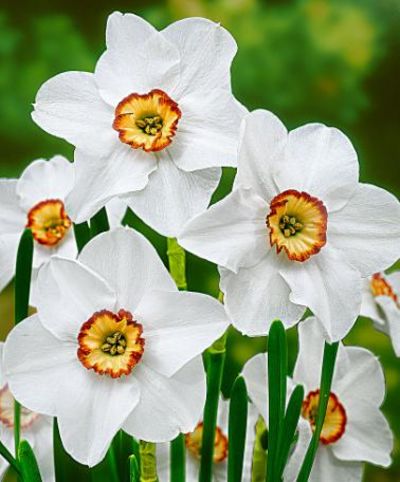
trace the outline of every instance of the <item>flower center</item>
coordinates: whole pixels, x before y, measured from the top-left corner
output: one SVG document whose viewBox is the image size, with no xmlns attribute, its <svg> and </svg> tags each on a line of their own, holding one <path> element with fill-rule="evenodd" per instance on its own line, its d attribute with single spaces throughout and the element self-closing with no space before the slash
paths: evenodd
<svg viewBox="0 0 400 482">
<path fill-rule="evenodd" d="M 202 443 L 203 431 L 203 424 L 204 423 L 200 422 L 192 433 L 186 434 L 185 439 L 185 443 L 188 450 L 196 459 L 200 460 L 201 458 Z M 213 459 L 214 463 L 218 463 L 223 461 L 227 458 L 228 454 L 228 438 L 219 427 L 216 427 L 215 435 L 214 448 L 214 452 Z"/>
<path fill-rule="evenodd" d="M 40 202 L 33 207 L 28 214 L 28 219 L 26 227 L 31 229 L 34 239 L 40 244 L 51 247 L 55 246 L 62 241 L 72 224 L 72 223 L 65 211 L 64 204 L 61 200 L 53 199 Z"/>
<path fill-rule="evenodd" d="M 345 431 L 347 420 L 346 411 L 335 394 L 331 392 L 329 397 L 326 415 L 321 434 L 320 439 L 321 442 L 326 445 L 331 444 L 339 440 Z M 302 417 L 308 420 L 313 431 L 315 430 L 317 419 L 320 394 L 319 390 L 309 392 L 303 403 L 302 410 Z"/>
<path fill-rule="evenodd" d="M 302 262 L 310 258 L 312 255 L 317 254 L 326 243 L 327 219 L 328 217 L 326 208 L 320 200 L 304 192 L 300 192 L 295 190 L 288 190 L 279 194 L 271 201 L 270 208 L 270 212 L 267 217 L 267 225 L 269 229 L 270 244 L 272 248 L 275 244 L 278 255 L 284 249 L 289 259 Z"/>
<path fill-rule="evenodd" d="M 121 142 L 125 143 L 136 149 L 140 148 L 147 152 L 160 151 L 170 144 L 176 132 L 181 113 L 177 103 L 170 98 L 166 93 L 159 89 L 155 89 L 146 94 L 142 95 L 135 93 L 131 94 L 122 100 L 115 109 L 115 118 L 113 124 L 113 128 L 118 131 Z"/>
<path fill-rule="evenodd" d="M 14 399 L 7 385 L 0 390 L 0 422 L 4 424 L 7 428 L 14 428 Z M 39 414 L 33 412 L 21 406 L 21 413 L 20 417 L 21 429 L 26 429 L 30 427 L 35 421 L 39 416 Z"/>
<path fill-rule="evenodd" d="M 140 361 L 144 352 L 144 347 L 145 341 L 142 337 L 143 330 L 142 325 L 136 322 L 130 312 L 122 310 L 115 314 L 107 310 L 103 310 L 99 312 L 94 313 L 92 317 L 82 325 L 78 338 L 79 346 L 77 354 L 80 361 L 88 370 L 92 369 L 97 373 L 103 375 L 107 375 L 113 378 L 118 378 L 124 375 L 129 375 L 133 369 Z"/>
<path fill-rule="evenodd" d="M 372 293 L 374 297 L 383 296 L 387 296 L 391 298 L 395 302 L 397 306 L 399 306 L 398 297 L 390 284 L 380 273 L 375 273 L 372 277 L 370 281 L 370 288 Z"/>
</svg>

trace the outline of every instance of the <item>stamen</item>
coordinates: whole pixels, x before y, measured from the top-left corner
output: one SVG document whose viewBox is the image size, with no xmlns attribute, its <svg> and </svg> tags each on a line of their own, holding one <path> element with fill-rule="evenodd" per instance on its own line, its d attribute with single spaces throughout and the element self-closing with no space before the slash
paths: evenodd
<svg viewBox="0 0 400 482">
<path fill-rule="evenodd" d="M 284 215 L 280 220 L 279 226 L 281 231 L 287 239 L 288 238 L 292 236 L 301 231 L 304 225 L 300 222 L 298 220 L 295 216 L 292 216 Z"/>
</svg>

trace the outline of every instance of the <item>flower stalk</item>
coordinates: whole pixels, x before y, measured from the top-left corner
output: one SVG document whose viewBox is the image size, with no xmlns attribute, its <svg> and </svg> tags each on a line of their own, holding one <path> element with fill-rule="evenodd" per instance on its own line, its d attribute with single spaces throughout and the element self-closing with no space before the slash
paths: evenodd
<svg viewBox="0 0 400 482">
<path fill-rule="evenodd" d="M 18 450 L 18 459 L 20 464 L 22 479 L 25 482 L 42 482 L 39 467 L 33 451 L 30 445 L 26 440 L 21 440 Z"/>
<path fill-rule="evenodd" d="M 179 290 L 187 290 L 186 269 L 186 254 L 184 249 L 180 246 L 175 238 L 167 238 L 167 253 L 169 264 L 169 269 L 170 273 L 176 284 Z"/>
<path fill-rule="evenodd" d="M 25 229 L 20 239 L 17 253 L 15 283 L 15 325 L 16 325 L 28 316 L 30 291 L 32 270 L 33 252 L 33 237 L 30 229 Z M 18 457 L 18 450 L 20 442 L 20 428 L 21 408 L 19 403 L 15 399 L 14 406 L 14 431 L 15 453 L 16 457 Z"/>
<path fill-rule="evenodd" d="M 185 460 L 185 437 L 183 434 L 179 434 L 171 443 L 170 452 L 170 482 L 185 482 L 185 471 L 186 467 Z"/>
<path fill-rule="evenodd" d="M 153 443 L 142 441 L 140 441 L 140 462 L 141 460 L 140 469 L 140 482 L 158 482 L 157 468 L 156 457 L 156 445 Z"/>
<path fill-rule="evenodd" d="M 320 387 L 320 394 L 317 419 L 315 429 L 309 446 L 306 454 L 298 477 L 296 482 L 307 482 L 309 478 L 319 444 L 320 437 L 324 423 L 332 382 L 339 343 L 330 344 L 325 342 Z"/>
<path fill-rule="evenodd" d="M 246 436 L 248 408 L 248 401 L 246 385 L 243 377 L 238 377 L 235 382 L 232 389 L 231 396 L 229 413 L 228 450 L 228 482 L 241 482 L 242 478 L 243 467 Z"/>
</svg>

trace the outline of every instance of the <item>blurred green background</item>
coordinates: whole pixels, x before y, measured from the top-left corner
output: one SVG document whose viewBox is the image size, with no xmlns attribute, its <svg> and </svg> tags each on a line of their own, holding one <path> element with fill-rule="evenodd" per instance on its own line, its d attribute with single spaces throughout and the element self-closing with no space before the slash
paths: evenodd
<svg viewBox="0 0 400 482">
<path fill-rule="evenodd" d="M 61 153 L 72 159 L 72 148 L 63 141 L 47 135 L 31 121 L 30 114 L 36 91 L 43 81 L 60 72 L 68 70 L 82 70 L 93 71 L 96 60 L 104 48 L 104 29 L 107 15 L 116 9 L 140 14 L 160 28 L 177 19 L 189 16 L 204 16 L 220 22 L 232 32 L 240 47 L 233 66 L 233 88 L 236 95 L 249 109 L 261 107 L 274 111 L 291 129 L 305 122 L 320 121 L 340 128 L 351 138 L 359 154 L 362 181 L 374 183 L 400 195 L 400 176 L 398 166 L 400 159 L 400 0 L 280 0 L 225 0 L 113 1 L 100 0 L 92 1 L 38 1 L 0 5 L 0 177 L 19 176 L 25 166 L 34 159 Z M 360 319 L 346 342 L 368 347 L 378 355 L 384 365 L 388 388 L 384 410 L 396 435 L 396 443 L 393 466 L 387 471 L 368 466 L 365 477 L 367 482 L 400 480 L 400 361 L 395 358 L 389 339 L 372 328 L 370 322 Z M 249 340 L 233 332 L 228 340 L 229 362 L 224 377 L 224 392 L 228 395 L 231 382 L 242 365 L 252 354 L 265 348 L 265 339 Z M 192 256 L 188 256 L 189 285 L 191 289 L 216 294 L 218 290 L 218 279 L 215 267 Z M 3 340 L 13 321 L 12 286 L 0 296 L 0 335 Z M 165 260 L 165 242 L 130 213 L 127 220 L 151 238 Z M 214 201 L 229 191 L 234 172 L 227 170 Z M 290 336 L 292 365 L 296 355 L 296 336 L 292 329 Z"/>
</svg>

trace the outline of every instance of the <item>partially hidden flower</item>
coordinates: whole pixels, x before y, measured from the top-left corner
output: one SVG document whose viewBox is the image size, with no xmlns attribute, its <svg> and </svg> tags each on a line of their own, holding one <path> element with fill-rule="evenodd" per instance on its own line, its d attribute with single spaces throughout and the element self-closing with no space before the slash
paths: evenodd
<svg viewBox="0 0 400 482">
<path fill-rule="evenodd" d="M 375 328 L 389 335 L 396 355 L 400 357 L 400 272 L 394 272 L 387 275 L 383 273 L 376 273 L 363 281 L 363 287 L 361 311 L 361 315 L 368 317 L 373 320 Z"/>
<path fill-rule="evenodd" d="M 229 401 L 221 397 L 219 403 L 219 408 L 215 436 L 213 463 L 213 482 L 227 482 L 227 476 L 229 445 L 228 433 L 229 411 Z M 200 420 L 195 429 L 195 430 L 185 435 L 186 459 L 186 478 L 187 482 L 197 482 L 199 478 L 203 429 L 203 422 Z M 246 436 L 242 477 L 242 482 L 251 482 L 252 457 L 256 435 L 255 427 L 258 419 L 259 413 L 255 406 L 249 402 L 248 409 Z M 158 475 L 161 482 L 170 480 L 170 448 L 169 444 L 159 444 L 157 447 L 157 459 Z"/>
<path fill-rule="evenodd" d="M 75 221 L 80 222 L 89 218 L 111 198 L 117 195 L 127 196 L 129 206 L 145 221 L 162 234 L 173 236 L 190 217 L 206 209 L 220 178 L 220 166 L 235 165 L 239 126 L 245 110 L 231 94 L 230 67 L 237 49 L 236 43 L 230 34 L 218 24 L 202 18 L 190 18 L 173 23 L 160 32 L 138 16 L 114 12 L 108 19 L 106 34 L 107 49 L 98 61 L 94 73 L 80 72 L 68 72 L 57 75 L 43 84 L 38 93 L 32 116 L 36 123 L 48 132 L 65 139 L 75 146 L 76 185 L 67 205 Z"/>
<path fill-rule="evenodd" d="M 65 207 L 65 199 L 72 189 L 74 178 L 74 166 L 63 157 L 58 155 L 48 161 L 41 159 L 33 161 L 24 171 L 19 179 L 0 179 L 0 273 L 0 290 L 4 288 L 12 278 L 15 272 L 16 254 L 20 238 L 25 228 L 31 228 L 34 240 L 34 251 L 33 266 L 35 279 L 38 268 L 48 261 L 52 255 L 58 254 L 67 257 L 75 258 L 77 252 L 71 218 Z"/>
<path fill-rule="evenodd" d="M 236 327 L 244 333 L 250 335 L 267 334 L 272 320 L 281 319 L 287 328 L 300 321 L 306 307 L 310 308 L 324 328 L 326 339 L 333 341 L 343 338 L 352 327 L 361 309 L 361 279 L 388 267 L 398 259 L 400 251 L 400 204 L 394 196 L 380 188 L 358 182 L 359 168 L 356 152 L 347 137 L 339 130 L 320 124 L 309 124 L 288 132 L 279 119 L 270 112 L 259 110 L 248 115 L 243 122 L 237 174 L 233 192 L 224 199 L 187 223 L 178 237 L 181 244 L 188 250 L 219 265 L 221 273 L 221 289 L 224 293 L 226 308 Z"/>
<path fill-rule="evenodd" d="M 339 481 L 358 482 L 362 481 L 363 461 L 386 467 L 391 463 L 390 453 L 393 447 L 393 436 L 387 421 L 380 410 L 385 394 L 385 383 L 382 369 L 376 357 L 366 349 L 346 346 L 340 343 L 325 420 L 316 457 L 309 482 L 332 482 Z M 295 385 L 303 385 L 305 393 L 298 430 L 298 436 L 284 474 L 284 482 L 296 481 L 315 426 L 319 400 L 320 381 L 324 344 L 324 338 L 321 327 L 313 316 L 299 324 L 299 352 L 292 379 L 288 379 L 288 398 Z M 254 357 L 246 364 L 243 371 L 250 397 L 262 414 L 268 421 L 268 385 L 267 356 L 263 354 Z"/>
<path fill-rule="evenodd" d="M 11 391 L 18 400 L 33 411 L 57 417 L 63 446 L 77 461 L 90 466 L 96 465 L 104 456 L 114 436 L 120 428 L 139 439 L 154 442 L 165 442 L 174 438 L 179 433 L 193 430 L 201 414 L 206 390 L 201 354 L 215 339 L 222 335 L 229 323 L 222 304 L 207 295 L 179 291 L 151 244 L 141 235 L 130 229 L 118 228 L 98 236 L 86 245 L 76 261 L 56 256 L 40 270 L 38 281 L 38 312 L 16 326 L 8 336 L 4 355 L 7 377 Z"/>
<path fill-rule="evenodd" d="M 33 412 L 24 407 L 21 407 L 20 423 L 21 435 L 21 439 L 27 440 L 34 451 L 38 463 L 41 476 L 43 482 L 55 482 L 54 464 L 53 457 L 53 419 L 49 417 Z M 14 453 L 15 448 L 14 435 L 14 398 L 9 389 L 6 381 L 2 359 L 4 344 L 2 341 L 0 344 L 0 440 L 11 453 Z M 9 466 L 9 465 L 2 456 L 0 459 L 0 478 L 2 481 Z"/>
</svg>

